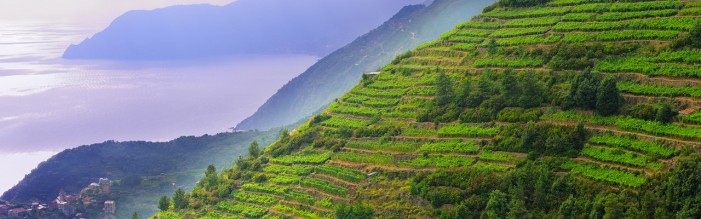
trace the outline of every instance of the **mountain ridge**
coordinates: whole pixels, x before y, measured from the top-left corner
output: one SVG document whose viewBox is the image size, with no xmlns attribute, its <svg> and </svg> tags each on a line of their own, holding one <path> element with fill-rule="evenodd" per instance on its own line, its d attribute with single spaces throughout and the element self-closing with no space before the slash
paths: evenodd
<svg viewBox="0 0 701 219">
<path fill-rule="evenodd" d="M 350 42 L 353 38 L 366 32 L 384 21 L 404 5 L 420 2 L 417 0 L 393 1 L 389 0 L 375 1 L 327 1 L 311 0 L 278 2 L 269 0 L 256 1 L 248 0 L 240 0 L 224 6 L 200 5 L 185 5 L 168 7 L 149 11 L 130 11 L 117 18 L 104 30 L 76 45 L 69 46 L 62 57 L 70 59 L 96 59 L 149 60 L 197 58 L 243 54 L 297 53 L 324 56 L 337 48 Z M 275 30 L 282 34 L 272 34 Z M 358 17 L 359 13 L 367 16 Z"/>
</svg>

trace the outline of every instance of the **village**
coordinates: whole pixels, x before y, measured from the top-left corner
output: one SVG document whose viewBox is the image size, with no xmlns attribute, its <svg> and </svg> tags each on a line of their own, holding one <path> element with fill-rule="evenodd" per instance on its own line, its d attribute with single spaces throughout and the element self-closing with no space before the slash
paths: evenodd
<svg viewBox="0 0 701 219">
<path fill-rule="evenodd" d="M 83 189 L 77 194 L 68 194 L 61 190 L 55 200 L 49 203 L 32 202 L 31 204 L 16 204 L 4 200 L 0 200 L 0 219 L 11 218 L 28 218 L 47 219 L 60 218 L 81 219 L 86 218 L 90 215 L 99 215 L 98 218 L 107 219 L 116 219 L 116 201 L 107 199 L 113 182 L 106 178 L 100 178 L 97 182 L 93 182 Z"/>
</svg>

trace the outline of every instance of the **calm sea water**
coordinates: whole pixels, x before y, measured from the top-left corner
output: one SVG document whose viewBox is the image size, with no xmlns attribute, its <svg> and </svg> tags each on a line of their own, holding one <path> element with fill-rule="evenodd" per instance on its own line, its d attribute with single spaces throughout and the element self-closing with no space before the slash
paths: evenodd
<svg viewBox="0 0 701 219">
<path fill-rule="evenodd" d="M 210 59 L 148 62 L 65 61 L 59 58 L 67 44 L 80 42 L 90 31 L 76 26 L 36 24 L 0 24 L 0 163 L 0 172 L 9 173 L 0 179 L 0 192 L 8 189 L 40 161 L 61 150 L 77 146 L 111 140 L 146 140 L 157 141 L 168 140 L 185 135 L 199 135 L 226 131 L 250 114 L 285 83 L 303 71 L 316 61 L 316 57 L 297 55 L 222 57 Z"/>
</svg>

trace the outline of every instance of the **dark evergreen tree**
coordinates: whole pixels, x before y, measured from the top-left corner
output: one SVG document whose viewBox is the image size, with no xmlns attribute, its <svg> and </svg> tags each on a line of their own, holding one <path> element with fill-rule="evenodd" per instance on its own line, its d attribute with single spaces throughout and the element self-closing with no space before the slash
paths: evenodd
<svg viewBox="0 0 701 219">
<path fill-rule="evenodd" d="M 239 156 L 235 162 L 237 170 L 246 170 L 250 167 L 250 163 L 244 158 L 241 156 Z"/>
<path fill-rule="evenodd" d="M 436 106 L 444 106 L 450 103 L 453 99 L 453 90 L 452 83 L 449 77 L 442 72 L 438 75 L 437 82 L 436 95 L 435 97 L 434 102 Z"/>
<path fill-rule="evenodd" d="M 604 206 L 605 204 L 604 210 L 605 212 L 603 216 L 603 219 L 617 219 L 624 218 L 624 212 L 625 208 L 622 204 L 618 197 L 614 194 L 610 194 L 606 197 L 605 201 Z"/>
<path fill-rule="evenodd" d="M 551 183 L 550 171 L 541 166 L 539 166 L 534 172 L 537 177 L 533 188 L 533 202 L 537 205 L 542 207 L 547 205 L 548 200 L 547 199 L 549 191 L 550 191 Z"/>
<path fill-rule="evenodd" d="M 498 48 L 496 42 L 496 40 L 492 38 L 488 43 L 487 47 L 488 49 L 488 54 L 493 55 L 491 54 L 496 54 L 498 52 Z"/>
<path fill-rule="evenodd" d="M 701 22 L 699 22 L 690 30 L 688 38 L 689 38 L 690 46 L 694 47 L 695 48 L 701 48 Z"/>
<path fill-rule="evenodd" d="M 556 178 L 553 183 L 551 187 L 551 193 L 550 191 L 551 196 L 553 196 L 555 200 L 564 200 L 573 193 L 576 187 L 576 183 L 575 178 L 573 174 L 567 174 L 563 176 Z"/>
<path fill-rule="evenodd" d="M 188 201 L 184 190 L 182 189 L 177 189 L 174 194 L 173 198 L 172 198 L 175 210 L 176 209 L 183 209 L 187 208 L 188 204 Z"/>
<path fill-rule="evenodd" d="M 505 69 L 501 77 L 501 94 L 505 100 L 507 105 L 511 106 L 515 106 L 518 99 L 521 95 L 521 91 L 520 91 L 518 78 L 514 75 L 513 70 L 509 69 Z"/>
<path fill-rule="evenodd" d="M 597 194 L 591 207 L 591 210 L 589 216 L 590 219 L 602 219 L 605 213 L 605 208 L 606 194 L 602 193 L 598 193 L 600 194 Z"/>
<path fill-rule="evenodd" d="M 139 213 L 134 212 L 132 215 L 131 219 L 141 219 L 141 217 L 137 214 Z"/>
<path fill-rule="evenodd" d="M 598 81 L 593 78 L 584 78 L 579 85 L 577 90 L 575 96 L 574 100 L 577 106 L 586 109 L 595 109 L 597 101 L 597 90 L 599 86 Z"/>
<path fill-rule="evenodd" d="M 535 127 L 535 123 L 531 121 L 527 123 L 525 127 L 523 129 L 523 133 L 521 136 L 521 147 L 525 150 L 529 150 L 533 148 L 534 144 L 538 137 L 536 128 Z"/>
<path fill-rule="evenodd" d="M 596 99 L 596 112 L 601 115 L 605 116 L 609 116 L 614 115 L 619 112 L 619 110 L 623 104 L 623 100 L 619 90 L 614 79 L 608 78 L 601 83 L 597 92 Z"/>
<path fill-rule="evenodd" d="M 289 138 L 289 130 L 286 128 L 282 130 L 281 133 L 280 140 L 285 140 Z"/>
<path fill-rule="evenodd" d="M 258 144 L 257 141 L 253 141 L 250 145 L 248 149 L 249 155 L 250 156 L 256 158 L 260 155 L 260 149 Z"/>
<path fill-rule="evenodd" d="M 483 212 L 482 218 L 487 219 L 504 219 L 508 215 L 509 209 L 507 195 L 499 190 L 495 190 L 490 193 L 488 201 L 486 207 Z"/>
<path fill-rule="evenodd" d="M 580 121 L 575 128 L 576 136 L 575 134 L 576 140 L 575 138 L 577 146 L 576 150 L 581 150 L 588 138 L 589 134 L 589 132 L 585 127 L 584 123 Z"/>
<path fill-rule="evenodd" d="M 460 94 L 456 96 L 456 102 L 458 107 L 460 107 L 464 108 L 469 106 L 469 100 L 471 92 L 471 88 L 472 88 L 470 81 L 466 81 L 462 84 L 462 88 L 460 90 Z"/>
<path fill-rule="evenodd" d="M 667 102 L 660 103 L 660 104 L 656 114 L 655 119 L 656 121 L 664 123 L 671 123 L 678 114 L 677 112 L 671 104 Z"/>
<path fill-rule="evenodd" d="M 358 200 L 353 206 L 342 201 L 336 208 L 336 217 L 340 219 L 359 219 L 372 218 L 374 213 L 372 209 L 368 206 L 363 205 L 361 200 Z"/>
<path fill-rule="evenodd" d="M 701 22 L 699 22 L 690 30 L 687 36 L 679 39 L 673 42 L 670 46 L 675 49 L 678 49 L 686 47 L 699 48 L 701 48 Z"/>
<path fill-rule="evenodd" d="M 506 218 L 511 219 L 521 219 L 526 218 L 528 214 L 528 210 L 525 205 L 524 201 L 518 198 L 512 198 L 511 202 L 509 202 L 509 207 L 508 205 L 509 210 L 508 214 Z"/>
<path fill-rule="evenodd" d="M 520 107 L 529 108 L 538 107 L 542 104 L 544 95 L 543 92 L 545 88 L 541 82 L 535 77 L 537 77 L 534 72 L 525 72 L 520 78 L 520 84 L 521 90 L 517 91 L 521 94 L 516 96 L 520 98 L 519 103 Z"/>
<path fill-rule="evenodd" d="M 701 212 L 698 210 L 701 209 L 701 156 L 694 154 L 687 158 L 681 159 L 677 162 L 677 164 L 670 172 L 669 177 L 663 185 L 663 198 L 668 206 L 667 208 L 676 213 L 677 218 L 701 218 Z M 666 212 L 657 212 L 655 214 L 663 214 Z"/>
<path fill-rule="evenodd" d="M 158 208 L 162 211 L 167 211 L 169 209 L 170 205 L 170 201 L 168 197 L 166 196 L 162 196 L 159 201 L 158 204 Z"/>
<path fill-rule="evenodd" d="M 596 103 L 596 99 L 597 89 L 600 82 L 600 78 L 597 74 L 593 74 L 589 68 L 587 68 L 582 72 L 577 74 L 574 79 L 571 83 L 569 92 L 567 96 L 563 98 L 562 102 L 562 106 L 564 109 L 568 109 L 576 107 L 587 109 L 595 109 Z"/>
<path fill-rule="evenodd" d="M 204 179 L 201 181 L 204 183 L 204 187 L 207 188 L 214 188 L 214 186 L 216 186 L 218 181 L 218 177 L 216 171 L 216 167 L 213 165 L 209 165 L 206 170 Z"/>
<path fill-rule="evenodd" d="M 634 219 L 643 218 L 641 212 L 637 207 L 633 206 L 626 208 L 626 210 L 624 216 L 625 219 Z"/>
<path fill-rule="evenodd" d="M 558 213 L 558 218 L 563 219 L 567 219 L 576 218 L 577 214 L 577 205 L 576 201 L 572 195 L 570 195 L 560 206 Z"/>
</svg>

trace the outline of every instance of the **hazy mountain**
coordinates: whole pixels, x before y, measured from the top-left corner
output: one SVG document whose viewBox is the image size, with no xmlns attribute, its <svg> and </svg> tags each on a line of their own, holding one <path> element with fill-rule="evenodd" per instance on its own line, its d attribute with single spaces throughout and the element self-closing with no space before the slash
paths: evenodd
<svg viewBox="0 0 701 219">
<path fill-rule="evenodd" d="M 108 28 L 77 45 L 71 45 L 62 57 L 72 59 L 161 59 L 188 58 L 240 54 L 272 54 L 285 53 L 308 54 L 323 56 L 345 45 L 357 37 L 380 25 L 405 5 L 419 3 L 424 0 L 240 0 L 225 6 L 199 5 L 176 6 L 148 11 L 131 11 L 117 18 Z"/>
<path fill-rule="evenodd" d="M 262 130 L 289 124 L 310 116 L 337 97 L 346 92 L 360 80 L 362 73 L 375 70 L 384 65 L 388 64 L 394 57 L 419 45 L 436 38 L 442 33 L 452 29 L 455 25 L 476 15 L 485 7 L 496 1 L 488 0 L 465 1 L 461 0 L 437 0 L 428 7 L 423 5 L 407 6 L 383 25 L 324 58 L 284 86 L 251 116 L 237 125 L 238 129 L 248 130 L 257 129 Z"/>
</svg>

